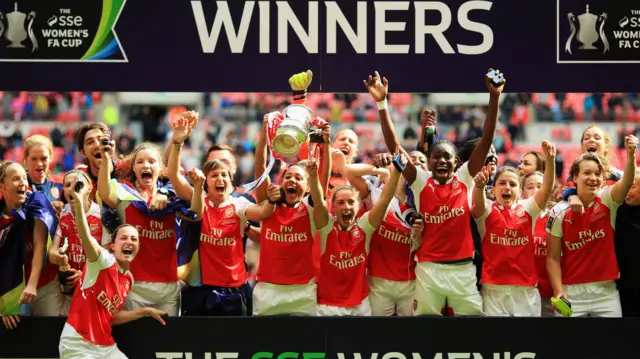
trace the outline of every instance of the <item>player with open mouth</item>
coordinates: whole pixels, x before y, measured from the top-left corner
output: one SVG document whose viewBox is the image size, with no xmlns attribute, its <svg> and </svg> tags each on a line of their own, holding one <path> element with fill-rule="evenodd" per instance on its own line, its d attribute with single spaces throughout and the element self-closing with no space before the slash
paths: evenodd
<svg viewBox="0 0 640 359">
<path fill-rule="evenodd" d="M 372 316 L 371 305 L 369 299 L 369 289 L 366 279 L 367 262 L 373 233 L 382 222 L 387 212 L 387 208 L 393 198 L 401 175 L 399 170 L 392 169 L 391 178 L 383 190 L 379 200 L 374 203 L 372 209 L 357 218 L 360 202 L 358 192 L 350 186 L 339 187 L 335 189 L 332 198 L 334 215 L 330 215 L 317 174 L 317 162 L 312 161 L 309 170 L 311 185 L 311 194 L 315 205 L 313 214 L 320 233 L 321 275 L 318 287 L 318 316 Z"/>
<path fill-rule="evenodd" d="M 623 172 L 612 166 L 612 144 L 610 136 L 603 129 L 596 125 L 591 125 L 584 130 L 581 139 L 582 154 L 591 153 L 597 155 L 604 160 L 606 172 L 606 185 L 611 186 L 620 180 L 623 176 Z M 578 213 L 582 213 L 585 207 L 577 195 L 576 188 L 576 183 L 571 175 L 565 183 L 562 195 L 563 200 L 568 201 L 571 205 L 572 209 Z"/>
<path fill-rule="evenodd" d="M 176 191 L 181 196 L 191 197 L 193 201 L 206 189 L 202 216 L 195 222 L 189 225 L 188 235 L 177 245 L 180 258 L 179 278 L 185 280 L 194 271 L 196 276 L 201 276 L 202 287 L 193 287 L 182 306 L 182 315 L 191 316 L 244 316 L 248 314 L 244 286 L 247 281 L 247 274 L 243 238 L 248 221 L 259 222 L 273 215 L 274 205 L 266 201 L 258 205 L 253 204 L 243 197 L 231 197 L 234 187 L 232 183 L 233 176 L 230 167 L 219 160 L 206 161 L 201 170 L 191 169 L 189 181 L 179 174 L 182 143 L 190 136 L 193 129 L 191 125 L 199 115 L 192 111 L 185 114 L 172 123 L 173 135 L 173 146 L 169 156 L 167 173 Z M 270 201 L 276 201 L 280 196 L 280 189 L 273 187 L 268 190 Z M 195 181 L 191 174 L 194 170 L 199 172 L 203 180 Z M 193 264 L 199 262 L 199 268 Z"/>
<path fill-rule="evenodd" d="M 111 333 L 111 326 L 126 323 L 147 316 L 153 317 L 163 325 L 166 324 L 162 318 L 167 313 L 153 308 L 142 308 L 131 311 L 122 311 L 126 299 L 135 281 L 129 269 L 140 249 L 139 233 L 133 225 L 125 224 L 115 229 L 107 249 L 102 247 L 97 239 L 92 236 L 86 217 L 86 199 L 90 196 L 91 186 L 82 186 L 78 192 L 71 191 L 74 215 L 77 219 L 77 231 L 87 260 L 80 283 L 76 288 L 68 318 L 61 335 L 59 347 L 60 359 L 99 358 L 126 358 L 116 345 Z"/>
<path fill-rule="evenodd" d="M 202 194 L 202 185 L 196 187 L 196 193 L 190 203 L 175 198 L 170 201 L 165 209 L 152 210 L 151 205 L 154 198 L 162 190 L 159 179 L 163 170 L 161 152 L 155 145 L 147 143 L 139 144 L 133 151 L 128 162 L 129 166 L 120 183 L 110 179 L 113 164 L 112 159 L 114 141 L 107 145 L 103 145 L 98 180 L 98 194 L 103 203 L 112 209 L 103 219 L 106 228 L 111 230 L 119 224 L 127 223 L 133 225 L 139 232 L 141 248 L 137 261 L 130 268 L 136 280 L 124 308 L 130 310 L 145 307 L 153 307 L 168 313 L 172 316 L 178 316 L 180 305 L 180 286 L 177 270 L 177 237 L 181 230 L 178 220 L 182 223 L 199 219 L 203 212 Z M 195 184 L 204 183 L 204 176 L 200 173 L 193 171 L 188 174 Z M 104 135 L 99 141 L 109 141 L 108 136 Z"/>
<path fill-rule="evenodd" d="M 491 172 L 487 166 L 475 176 L 475 195 L 472 214 L 478 226 L 478 230 L 482 239 L 482 248 L 483 264 L 481 277 L 484 313 L 489 316 L 541 316 L 541 298 L 536 286 L 538 282 L 534 252 L 533 227 L 536 218 L 547 205 L 555 183 L 555 146 L 544 140 L 542 147 L 547 162 L 542 189 L 528 199 L 520 200 L 522 190 L 519 170 L 505 165 L 496 172 L 493 189 L 495 201 L 487 201 L 485 187 Z"/>
<path fill-rule="evenodd" d="M 27 175 L 23 167 L 18 163 L 10 161 L 0 162 L 0 193 L 2 197 L 0 201 L 0 272 L 3 278 L 0 282 L 0 302 L 4 303 L 2 320 L 5 326 L 10 329 L 15 328 L 19 322 L 18 314 L 28 314 L 20 308 L 24 304 L 30 305 L 27 311 L 38 311 L 44 304 L 38 303 L 38 297 L 41 293 L 42 283 L 40 279 L 46 258 L 46 247 L 47 237 L 53 234 L 57 225 L 55 212 L 50 203 L 42 193 L 28 191 Z M 26 280 L 26 287 L 22 282 Z"/>
<path fill-rule="evenodd" d="M 483 313 L 482 300 L 476 285 L 476 269 L 473 264 L 474 244 L 470 226 L 471 218 L 470 214 L 474 182 L 473 178 L 484 166 L 494 138 L 498 116 L 499 98 L 503 90 L 505 81 L 500 72 L 490 69 L 485 78 L 485 84 L 489 93 L 489 107 L 481 138 L 475 147 L 469 159 L 456 170 L 456 148 L 452 143 L 440 140 L 429 146 L 427 155 L 431 173 L 416 167 L 410 160 L 402 174 L 413 191 L 417 210 L 424 217 L 425 227 L 422 244 L 417 252 L 416 283 L 414 315 L 441 315 L 446 305 L 456 315 L 479 315 Z M 400 146 L 390 115 L 387 102 L 388 81 L 377 73 L 362 82 L 378 105 L 379 113 L 383 136 L 390 151 L 396 151 Z M 501 79 L 496 83 L 495 78 Z"/>
</svg>

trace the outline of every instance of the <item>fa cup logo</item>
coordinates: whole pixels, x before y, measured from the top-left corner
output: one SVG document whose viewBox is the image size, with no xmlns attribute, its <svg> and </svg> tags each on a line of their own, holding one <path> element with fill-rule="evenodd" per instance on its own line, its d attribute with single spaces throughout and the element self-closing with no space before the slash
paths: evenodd
<svg viewBox="0 0 640 359">
<path fill-rule="evenodd" d="M 4 37 L 11 43 L 6 47 L 11 48 L 25 48 L 22 42 L 29 38 L 32 44 L 31 53 L 35 52 L 38 48 L 38 43 L 33 30 L 33 24 L 36 14 L 33 10 L 28 15 L 19 11 L 18 10 L 18 3 L 14 3 L 14 11 L 5 15 L 0 12 L 0 39 L 4 33 Z M 5 29 L 3 21 L 6 16 L 7 29 Z"/>
<path fill-rule="evenodd" d="M 585 50 L 594 50 L 598 49 L 594 45 L 599 39 L 602 41 L 603 47 L 603 54 L 609 51 L 609 44 L 607 39 L 603 30 L 605 22 L 608 14 L 604 13 L 598 16 L 589 12 L 589 5 L 586 5 L 586 12 L 576 17 L 573 13 L 567 14 L 570 26 L 570 35 L 566 42 L 565 51 L 572 54 L 571 43 L 576 33 L 576 18 L 579 25 L 579 30 L 577 36 L 577 40 L 582 44 L 578 49 Z M 598 25 L 598 21 L 600 21 L 599 28 Z"/>
</svg>

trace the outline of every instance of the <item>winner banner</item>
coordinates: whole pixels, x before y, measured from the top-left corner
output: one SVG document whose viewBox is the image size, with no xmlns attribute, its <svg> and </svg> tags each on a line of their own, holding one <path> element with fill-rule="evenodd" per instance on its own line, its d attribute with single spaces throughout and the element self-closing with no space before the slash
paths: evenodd
<svg viewBox="0 0 640 359">
<path fill-rule="evenodd" d="M 5 0 L 0 5 L 0 62 L 127 62 L 126 56 L 119 43 L 114 28 L 126 0 Z M 1 70 L 6 66 L 0 65 Z"/>
<path fill-rule="evenodd" d="M 508 92 L 637 92 L 636 83 L 632 79 L 640 60 L 640 4 L 630 0 L 449 0 L 445 1 L 391 0 L 137 0 L 124 4 L 124 0 L 3 0 L 0 4 L 0 90 L 19 91 L 28 90 L 194 92 L 290 92 L 286 79 L 293 73 L 310 69 L 314 71 L 314 80 L 309 92 L 364 92 L 363 79 L 376 70 L 389 79 L 391 92 L 486 92 L 482 75 L 490 66 L 509 74 Z"/>
</svg>

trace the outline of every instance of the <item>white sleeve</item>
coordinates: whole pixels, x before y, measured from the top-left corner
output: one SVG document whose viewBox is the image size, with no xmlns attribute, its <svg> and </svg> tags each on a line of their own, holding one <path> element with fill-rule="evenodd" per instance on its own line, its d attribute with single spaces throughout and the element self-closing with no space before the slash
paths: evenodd
<svg viewBox="0 0 640 359">
<path fill-rule="evenodd" d="M 376 228 L 371 225 L 368 217 L 370 212 L 365 212 L 357 221 L 357 225 L 362 229 L 365 234 L 365 240 L 366 240 L 365 244 L 367 253 L 369 253 L 369 250 L 372 236 L 376 229 Z"/>
<path fill-rule="evenodd" d="M 522 200 L 518 201 L 518 205 L 519 203 L 529 215 L 530 215 L 534 222 L 537 217 L 542 211 L 543 210 L 538 207 L 536 200 L 535 202 L 535 196 L 533 196 L 525 200 Z"/>
<path fill-rule="evenodd" d="M 322 228 L 318 229 L 320 236 L 319 234 L 320 244 L 320 253 L 321 255 L 325 252 L 327 240 L 329 235 L 333 229 L 335 221 L 335 219 L 333 216 L 329 215 L 328 221 L 326 225 Z"/>
<path fill-rule="evenodd" d="M 101 270 L 111 267 L 115 262 L 115 257 L 104 248 L 100 248 L 98 259 L 94 262 L 87 261 L 83 278 L 82 287 L 83 290 L 92 287 L 95 283 Z"/>
<path fill-rule="evenodd" d="M 416 167 L 416 177 L 414 181 L 410 187 L 414 194 L 415 205 L 419 210 L 420 206 L 420 194 L 427 184 L 428 180 L 432 175 L 432 173 L 425 171 L 420 168 Z"/>
<path fill-rule="evenodd" d="M 486 232 L 486 220 L 491 213 L 493 208 L 493 202 L 489 200 L 486 200 L 487 205 L 485 210 L 483 214 L 478 218 L 474 218 L 481 239 L 483 238 Z"/>
<path fill-rule="evenodd" d="M 236 215 L 240 218 L 241 222 L 245 222 L 247 221 L 246 214 L 246 209 L 251 205 L 255 205 L 247 200 L 246 198 L 242 197 L 234 197 L 230 199 L 230 203 L 234 205 L 236 213 Z"/>
<path fill-rule="evenodd" d="M 617 211 L 621 204 L 615 202 L 611 196 L 612 187 L 610 186 L 603 189 L 598 195 L 602 199 L 602 203 L 609 208 L 610 212 L 610 218 L 612 227 L 615 231 L 615 226 L 617 215 Z"/>
<path fill-rule="evenodd" d="M 309 200 L 310 196 L 306 196 L 302 199 L 302 203 L 306 206 L 307 212 L 309 216 L 311 228 L 311 232 L 314 237 L 315 235 L 317 230 L 314 217 L 314 209 L 315 208 L 310 205 Z"/>
<path fill-rule="evenodd" d="M 57 236 L 61 238 L 61 241 L 63 238 L 62 233 L 61 224 L 59 221 L 58 224 L 54 237 Z M 60 247 L 62 244 L 63 243 L 60 243 Z"/>
<path fill-rule="evenodd" d="M 546 228 L 547 233 L 559 238 L 563 238 L 563 233 L 562 224 L 564 220 L 564 217 L 569 209 L 569 204 L 566 202 L 561 202 L 552 208 L 549 212 Z"/>
<path fill-rule="evenodd" d="M 474 180 L 473 176 L 470 174 L 468 166 L 468 162 L 466 162 L 456 171 L 455 176 L 457 176 L 458 180 L 467 186 L 469 192 L 471 193 L 475 183 Z"/>
</svg>

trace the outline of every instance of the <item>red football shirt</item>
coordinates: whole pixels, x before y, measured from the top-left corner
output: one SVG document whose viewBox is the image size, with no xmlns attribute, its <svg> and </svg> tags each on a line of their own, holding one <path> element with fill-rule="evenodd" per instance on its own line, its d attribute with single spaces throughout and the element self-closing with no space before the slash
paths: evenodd
<svg viewBox="0 0 640 359">
<path fill-rule="evenodd" d="M 367 259 L 372 235 L 375 230 L 369 223 L 368 212 L 358 219 L 356 223 L 346 230 L 341 230 L 335 218 L 331 217 L 325 227 L 319 230 L 320 234 L 321 268 L 320 277 L 318 284 L 318 304 L 328 305 L 347 308 L 359 305 L 368 295 L 369 291 L 366 277 Z"/>
<path fill-rule="evenodd" d="M 614 280 L 619 277 L 619 270 L 614 245 L 615 224 L 617 211 L 620 204 L 614 202 L 611 196 L 611 187 L 607 187 L 598 194 L 594 201 L 587 206 L 582 214 L 574 213 L 567 202 L 562 202 L 552 207 L 547 232 L 562 239 L 562 256 L 561 263 L 563 284 L 580 284 Z"/>
<path fill-rule="evenodd" d="M 66 204 L 61 213 L 58 227 L 55 235 L 61 239 L 60 246 L 64 243 L 64 239 L 67 238 L 68 242 L 67 254 L 71 268 L 81 271 L 86 261 L 86 257 L 83 245 L 78 235 L 77 227 L 73 213 L 69 204 Z M 101 243 L 103 234 L 100 206 L 96 203 L 92 202 L 90 208 L 86 213 L 87 220 L 92 237 Z"/>
<path fill-rule="evenodd" d="M 111 322 L 117 312 L 121 310 L 128 294 L 133 284 L 133 277 L 129 271 L 124 272 L 118 266 L 113 255 L 103 248 L 97 261 L 87 262 L 83 273 L 81 285 L 76 288 L 73 298 L 67 322 L 75 331 L 77 335 L 94 344 L 106 346 L 115 344 L 112 334 Z"/>
</svg>

